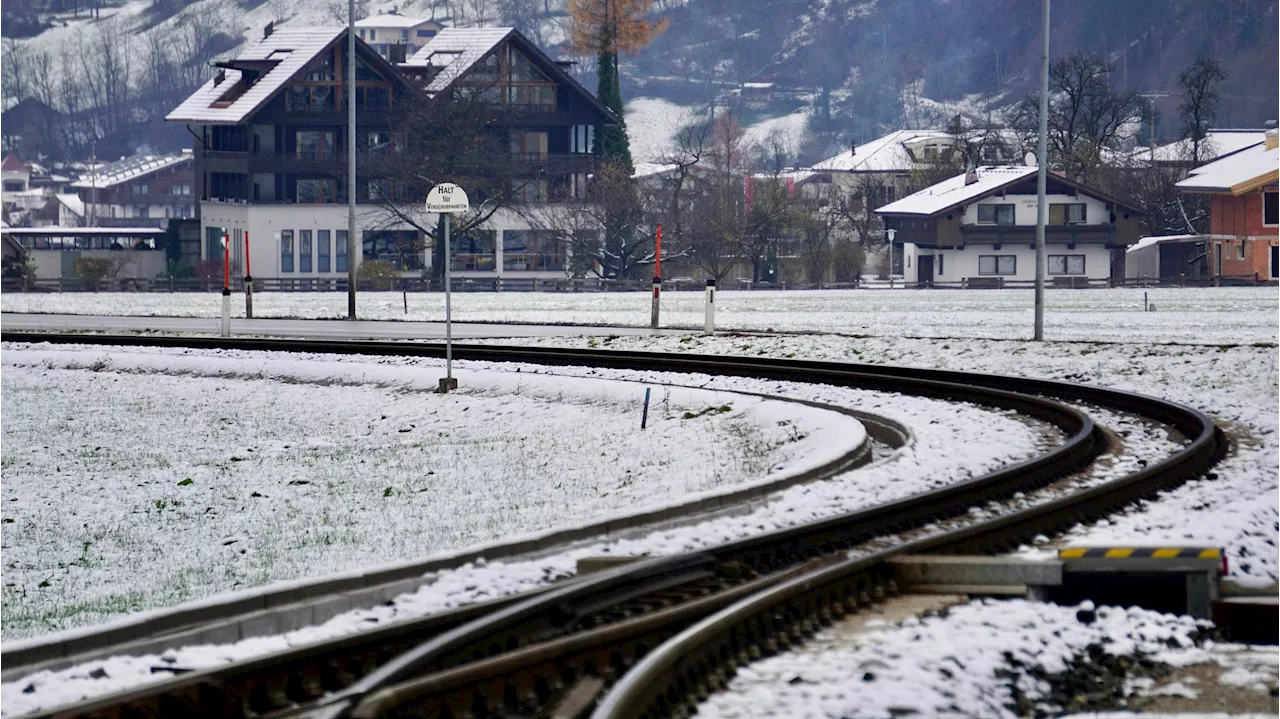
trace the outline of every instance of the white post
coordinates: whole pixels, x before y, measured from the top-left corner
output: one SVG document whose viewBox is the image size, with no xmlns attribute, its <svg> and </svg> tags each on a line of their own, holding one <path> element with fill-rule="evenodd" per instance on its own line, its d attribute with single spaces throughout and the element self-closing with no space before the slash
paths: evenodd
<svg viewBox="0 0 1280 719">
<path fill-rule="evenodd" d="M 1048 88 L 1049 62 L 1049 32 L 1050 0 L 1043 0 L 1042 17 L 1042 32 L 1043 38 L 1041 64 L 1038 152 L 1037 157 L 1037 215 L 1036 238 L 1036 258 L 1034 310 L 1034 341 L 1042 341 L 1044 330 L 1044 300 L 1047 205 L 1047 173 L 1048 167 L 1047 142 Z"/>
<path fill-rule="evenodd" d="M 348 106 L 347 139 L 348 155 L 347 182 L 348 210 L 348 243 L 347 247 L 348 277 L 348 320 L 356 320 L 357 265 L 362 256 L 362 242 L 357 241 L 356 204 L 356 145 L 357 141 L 356 128 L 356 83 L 355 0 L 348 0 L 347 84 L 345 100 Z M 354 250 L 360 247 L 360 255 Z"/>
<path fill-rule="evenodd" d="M 222 309 L 221 328 L 220 333 L 222 337 L 229 337 L 230 333 L 231 294 L 229 289 L 224 289 L 222 296 Z"/>
<path fill-rule="evenodd" d="M 715 302 L 716 280 L 713 278 L 708 278 L 706 283 L 705 322 L 705 334 L 710 335 L 714 334 L 714 322 Z"/>
<path fill-rule="evenodd" d="M 888 275 L 890 283 L 890 288 L 893 288 L 893 246 L 896 233 L 896 229 L 887 229 L 886 233 L 888 237 L 889 244 L 888 263 Z"/>
</svg>

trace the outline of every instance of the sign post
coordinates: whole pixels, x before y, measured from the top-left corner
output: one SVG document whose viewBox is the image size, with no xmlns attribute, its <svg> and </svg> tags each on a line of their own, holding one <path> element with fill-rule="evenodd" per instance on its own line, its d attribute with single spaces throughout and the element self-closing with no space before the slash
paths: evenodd
<svg viewBox="0 0 1280 719">
<path fill-rule="evenodd" d="M 453 214 L 466 212 L 470 209 L 468 196 L 461 188 L 452 183 L 441 183 L 432 188 L 426 197 L 426 212 L 444 214 L 444 260 L 446 327 L 446 377 L 439 381 L 439 392 L 444 393 L 457 388 L 457 382 L 452 375 L 451 291 L 451 219 Z"/>
<path fill-rule="evenodd" d="M 714 323 L 715 301 L 716 281 L 713 277 L 706 280 L 705 324 L 704 327 L 705 334 L 710 335 L 714 334 Z"/>
</svg>

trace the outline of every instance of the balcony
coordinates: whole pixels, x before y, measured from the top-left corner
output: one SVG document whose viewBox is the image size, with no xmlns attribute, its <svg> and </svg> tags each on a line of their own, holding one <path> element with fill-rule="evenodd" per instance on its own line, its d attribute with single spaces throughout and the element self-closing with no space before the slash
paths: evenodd
<svg viewBox="0 0 1280 719">
<path fill-rule="evenodd" d="M 1021 225 L 967 224 L 961 226 L 961 232 L 965 243 L 979 243 L 983 244 L 1035 242 L 1036 225 Z M 1068 225 L 1046 225 L 1046 242 L 1055 244 L 1094 243 L 1103 243 L 1110 244 L 1115 242 L 1115 227 L 1110 224 L 1072 224 Z"/>
</svg>

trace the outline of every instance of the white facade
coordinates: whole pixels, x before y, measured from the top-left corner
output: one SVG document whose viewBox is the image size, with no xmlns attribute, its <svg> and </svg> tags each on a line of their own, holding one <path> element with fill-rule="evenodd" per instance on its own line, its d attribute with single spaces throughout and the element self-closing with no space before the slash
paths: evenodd
<svg viewBox="0 0 1280 719">
<path fill-rule="evenodd" d="M 407 17 L 396 15 L 380 15 L 359 20 L 355 23 L 358 36 L 367 43 L 384 58 L 388 56 L 388 45 L 406 45 L 406 58 L 417 52 L 443 29 L 443 25 L 433 20 Z"/>
<path fill-rule="evenodd" d="M 239 273 L 244 271 L 244 232 L 249 232 L 249 269 L 255 278 L 304 279 L 343 279 L 348 275 L 345 266 L 338 268 L 338 233 L 348 231 L 348 213 L 346 204 L 296 205 L 253 205 L 205 201 L 201 203 L 201 259 L 222 260 L 221 244 L 211 243 L 210 228 L 216 228 L 213 238 L 229 232 L 232 240 L 231 258 Z M 538 269 L 516 250 L 520 244 L 512 233 L 536 231 L 552 226 L 551 216 L 539 220 L 534 213 L 499 210 L 483 227 L 493 232 L 492 260 L 484 263 L 490 270 L 462 270 L 455 261 L 454 276 L 460 278 L 492 278 L 496 277 L 552 279 L 567 277 L 568 248 L 561 247 L 562 260 L 555 269 Z M 347 255 L 358 263 L 366 232 L 377 230 L 413 230 L 409 224 L 387 225 L 385 212 L 376 205 L 357 205 L 357 241 L 354 254 Z M 302 231 L 307 231 L 311 243 L 309 268 L 304 270 Z M 291 232 L 292 269 L 286 269 L 289 264 L 283 245 L 284 232 Z M 428 247 L 417 254 L 423 269 L 431 267 L 431 251 Z M 321 255 L 323 238 L 328 238 L 328 270 L 322 270 Z M 426 226 L 434 225 L 437 219 L 435 214 L 424 214 L 421 218 Z M 406 277 L 421 276 L 420 269 L 400 273 Z"/>
<path fill-rule="evenodd" d="M 960 283 L 970 279 L 981 279 L 1001 277 L 1005 281 L 1033 281 L 1035 277 L 1035 249 L 1028 243 L 1005 243 L 997 250 L 994 245 L 973 244 L 961 249 L 929 249 L 908 243 L 903 246 L 903 273 L 905 283 L 920 282 L 920 257 L 931 257 L 933 265 L 932 281 L 938 283 Z M 1046 271 L 1046 279 L 1051 284 L 1056 277 L 1073 277 L 1101 280 L 1109 279 L 1111 271 L 1110 249 L 1098 244 L 1078 243 L 1073 250 L 1064 244 L 1048 244 L 1046 248 L 1046 260 L 1050 268 L 1066 271 Z M 985 257 L 1006 258 L 1010 259 L 981 260 Z M 1011 263 L 1014 272 L 1008 272 Z M 1078 271 L 1083 262 L 1083 272 Z"/>
</svg>

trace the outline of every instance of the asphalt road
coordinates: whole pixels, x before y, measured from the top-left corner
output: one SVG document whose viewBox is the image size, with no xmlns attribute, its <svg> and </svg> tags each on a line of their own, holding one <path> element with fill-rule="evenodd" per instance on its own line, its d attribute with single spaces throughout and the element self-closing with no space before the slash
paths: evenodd
<svg viewBox="0 0 1280 719">
<path fill-rule="evenodd" d="M 327 339 L 442 340 L 445 336 L 445 324 L 440 322 L 316 320 L 294 319 L 232 319 L 230 332 L 234 335 L 259 335 Z M 111 316 L 2 313 L 0 317 L 0 329 L 14 331 L 34 331 L 149 332 L 219 334 L 220 319 L 168 317 L 125 317 Z M 454 322 L 453 337 L 458 340 L 489 338 L 606 335 L 634 335 L 687 334 L 688 330 L 671 330 L 628 327 L 462 323 Z"/>
</svg>

